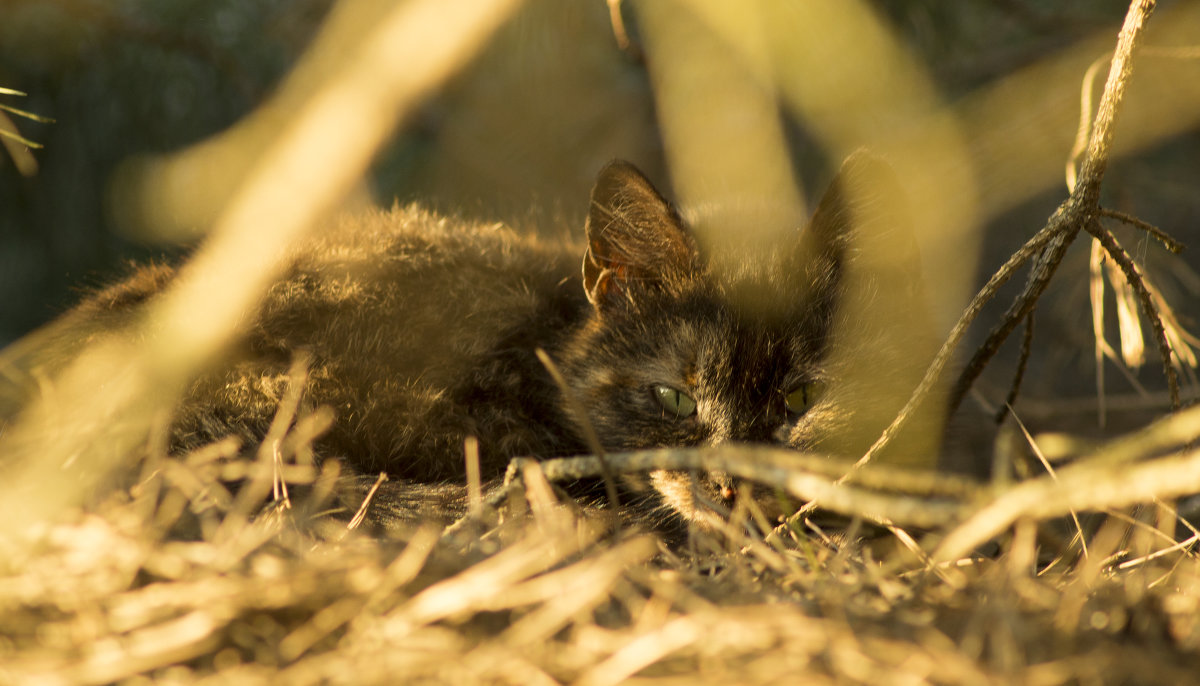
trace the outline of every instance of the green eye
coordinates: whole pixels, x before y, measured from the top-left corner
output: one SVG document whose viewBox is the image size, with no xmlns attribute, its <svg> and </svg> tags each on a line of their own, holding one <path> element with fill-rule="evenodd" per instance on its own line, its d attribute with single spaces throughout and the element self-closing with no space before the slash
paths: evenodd
<svg viewBox="0 0 1200 686">
<path fill-rule="evenodd" d="M 690 396 L 672 387 L 664 385 L 654 385 L 653 390 L 654 396 L 667 414 L 672 415 L 677 419 L 687 418 L 696 412 L 696 403 Z"/>
<path fill-rule="evenodd" d="M 810 382 L 802 385 L 788 393 L 785 397 L 785 403 L 788 410 L 797 415 L 805 413 L 818 400 L 824 391 L 824 384 L 817 382 Z"/>
</svg>

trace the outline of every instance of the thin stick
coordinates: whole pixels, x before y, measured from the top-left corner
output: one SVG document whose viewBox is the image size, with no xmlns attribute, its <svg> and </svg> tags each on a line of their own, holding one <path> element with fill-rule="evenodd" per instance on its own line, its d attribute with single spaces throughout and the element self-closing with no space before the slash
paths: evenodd
<svg viewBox="0 0 1200 686">
<path fill-rule="evenodd" d="M 1145 23 L 1155 8 L 1156 0 L 1135 0 L 1131 3 L 1122 27 L 1093 127 L 1088 149 L 1080 170 L 1080 187 L 1087 207 L 1098 208 L 1099 187 L 1107 164 L 1114 134 L 1116 118 L 1131 76 L 1133 53 L 1141 39 Z"/>
<path fill-rule="evenodd" d="M 1120 245 L 1112 234 L 1097 223 L 1093 222 L 1087 226 L 1087 230 L 1097 239 L 1117 265 L 1121 267 L 1126 279 L 1140 298 L 1143 310 L 1153 329 L 1167 380 L 1171 400 L 1172 410 L 1177 410 L 1181 407 L 1180 400 L 1178 378 L 1171 357 L 1171 350 L 1161 318 L 1150 294 L 1137 267 L 1128 254 Z"/>
<path fill-rule="evenodd" d="M 356 513 L 352 519 L 347 525 L 347 531 L 353 530 L 359 526 L 365 518 L 367 510 L 375 494 L 382 484 L 384 482 L 388 480 L 386 472 L 381 472 L 371 488 L 368 492 Z"/>
<path fill-rule="evenodd" d="M 1045 248 L 1032 270 L 1025 290 L 1009 309 L 1002 324 L 994 330 L 961 377 L 954 393 L 957 397 L 947 405 L 951 411 L 997 348 L 1021 319 L 1028 315 L 1062 258 L 1068 245 L 1082 227 L 1091 221 L 1098 211 L 1099 188 L 1111 146 L 1116 116 L 1130 78 L 1132 53 L 1140 38 L 1144 24 L 1154 8 L 1154 0 L 1133 0 L 1121 30 L 1085 157 L 1080 169 L 1080 182 L 1073 188 L 1070 196 L 1055 212 L 1044 227 L 1000 268 L 968 306 L 903 409 L 865 454 L 855 464 L 854 470 L 868 462 L 900 431 L 932 388 L 969 325 L 1002 284 L 1036 252 Z M 813 504 L 809 503 L 789 519 L 789 523 L 812 509 Z"/>
<path fill-rule="evenodd" d="M 612 30 L 618 46 L 623 51 L 630 50 L 630 40 L 627 32 L 625 26 L 621 11 L 621 0 L 607 0 Z"/>
<path fill-rule="evenodd" d="M 1026 317 L 1019 360 L 1009 393 L 1002 408 L 997 413 L 994 419 L 997 424 L 1001 423 L 1011 410 L 1018 396 L 1031 352 L 1034 326 L 1034 314 L 1032 310 Z"/>
<path fill-rule="evenodd" d="M 1014 413 L 1013 418 L 1030 447 L 1052 481 L 1058 482 L 1058 476 L 1052 465 L 1019 417 Z M 1086 538 L 1076 510 L 1071 508 L 1068 511 L 1076 529 L 1084 558 L 1089 556 Z"/>
<path fill-rule="evenodd" d="M 616 524 L 616 511 L 620 504 L 615 479 L 605 459 L 605 453 L 597 434 L 588 417 L 585 409 L 568 385 L 554 362 L 543 349 L 539 348 L 534 353 L 546 369 L 560 390 L 588 448 L 599 460 L 607 497 L 611 505 L 614 520 Z"/>
<path fill-rule="evenodd" d="M 1174 254 L 1180 254 L 1185 249 L 1184 245 L 1156 226 L 1134 216 L 1118 211 L 1104 208 L 1100 208 L 1099 212 L 1101 216 L 1112 218 L 1147 232 L 1162 243 L 1167 250 Z"/>
<path fill-rule="evenodd" d="M 283 503 L 286 508 L 291 507 L 286 484 L 282 477 L 282 456 L 280 448 L 283 439 L 292 425 L 295 418 L 308 381 L 308 370 L 311 357 L 308 352 L 300 352 L 294 358 L 288 372 L 288 383 L 271 424 L 258 449 L 258 461 L 265 463 L 269 460 L 273 467 L 272 492 L 274 501 Z"/>
<path fill-rule="evenodd" d="M 950 395 L 947 412 L 953 412 L 958 406 L 968 390 L 1017 325 L 1030 314 L 1052 278 L 1079 229 L 1073 223 L 1073 218 L 1067 209 L 1069 205 L 1070 200 L 1055 213 L 1047 227 L 1054 229 L 1054 234 L 1045 249 L 1035 262 L 1024 289 L 1005 312 L 1000 323 L 995 326 L 964 368 Z"/>
<path fill-rule="evenodd" d="M 859 472 L 861 478 L 853 484 L 841 484 L 839 478 L 850 468 L 846 462 L 819 455 L 807 455 L 787 449 L 750 444 L 729 444 L 694 448 L 668 448 L 606 455 L 606 467 L 626 474 L 663 469 L 677 471 L 722 472 L 786 491 L 792 497 L 819 503 L 822 508 L 852 516 L 859 515 L 873 521 L 887 519 L 899 525 L 930 527 L 958 521 L 964 511 L 963 503 L 975 500 L 981 493 L 980 486 L 972 481 L 950 475 L 874 465 Z M 543 474 L 551 482 L 571 481 L 602 475 L 601 461 L 593 456 L 547 460 L 540 463 Z M 512 479 L 506 486 L 519 483 L 522 460 L 515 460 L 508 469 Z M 505 495 L 506 488 L 497 488 L 488 495 L 487 504 L 498 505 Z"/>
<path fill-rule="evenodd" d="M 467 484 L 468 517 L 475 519 L 481 518 L 482 513 L 482 494 L 479 443 L 477 438 L 469 435 L 464 441 L 464 450 Z"/>
<path fill-rule="evenodd" d="M 1194 451 L 1132 464 L 1108 465 L 1086 458 L 1059 471 L 1057 482 L 1045 476 L 1023 482 L 997 495 L 995 499 L 978 509 L 944 538 L 932 557 L 939 562 L 959 559 L 980 544 L 1001 533 L 1020 518 L 1045 519 L 1066 515 L 1072 510 L 1094 510 L 1125 507 L 1154 500 L 1186 495 L 1194 492 L 1195 485 L 1200 478 L 1200 453 Z M 1092 553 L 1097 555 L 1097 544 L 1093 538 Z"/>
<path fill-rule="evenodd" d="M 1033 256 L 1058 235 L 1058 225 L 1052 221 L 1031 238 L 1000 267 L 967 306 L 928 368 L 924 376 L 896 417 L 869 449 L 835 483 L 842 483 L 874 458 L 905 426 L 940 378 L 943 371 L 965 334 L 967 329 L 1000 288 Z M 817 507 L 816 501 L 809 501 L 773 530 L 768 539 L 780 536 Z"/>
</svg>

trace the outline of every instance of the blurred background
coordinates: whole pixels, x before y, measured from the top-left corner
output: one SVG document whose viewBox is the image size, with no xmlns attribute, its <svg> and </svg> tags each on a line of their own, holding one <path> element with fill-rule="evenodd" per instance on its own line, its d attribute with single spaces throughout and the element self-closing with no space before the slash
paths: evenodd
<svg viewBox="0 0 1200 686">
<path fill-rule="evenodd" d="M 130 261 L 181 255 L 204 233 L 203 215 L 132 217 L 120 200 L 146 160 L 185 148 L 229 128 L 270 97 L 311 43 L 334 4 L 329 0 L 6 0 L 0 4 L 0 86 L 27 92 L 28 97 L 0 96 L 0 102 L 55 119 L 51 124 L 13 118 L 21 134 L 45 146 L 34 152 L 38 172 L 24 177 L 6 156 L 0 159 L 0 345 L 7 344 L 66 310 L 84 289 L 120 278 Z M 647 65 L 639 54 L 640 29 L 635 11 L 623 8 L 633 47 L 618 48 L 605 0 L 529 0 L 475 61 L 426 103 L 379 155 L 360 196 L 380 205 L 417 200 L 456 215 L 545 226 L 549 231 L 580 230 L 594 173 L 614 156 L 632 160 L 669 194 L 673 182 Z M 1123 0 L 981 0 L 969 3 L 881 0 L 872 4 L 877 17 L 924 71 L 943 101 L 953 104 L 1016 73 L 1055 58 L 1055 76 L 1045 80 L 1036 97 L 1068 113 L 1041 132 L 1040 150 L 1061 169 L 1074 138 L 1081 77 L 1090 62 L 1112 46 L 1127 5 Z M 1093 412 L 1094 363 L 1086 240 L 1072 250 L 1038 312 L 1036 352 L 1025 384 L 1031 413 Z M 1104 185 L 1104 204 L 1152 222 L 1188 245 L 1200 239 L 1200 133 L 1193 125 L 1111 163 Z M 981 257 L 961 256 L 977 285 L 1040 226 L 1067 194 L 1060 175 L 1056 182 L 985 214 L 980 232 Z M 1172 258 L 1143 234 L 1120 228 L 1122 243 L 1142 262 L 1188 329 L 1200 313 L 1200 283 L 1192 254 Z M 785 117 L 788 159 L 811 204 L 838 165 L 809 128 Z M 1111 370 L 1109 391 L 1153 412 L 1162 410 L 1162 374 L 1151 347 L 1148 364 L 1131 380 Z M 1018 344 L 1010 341 L 978 386 L 986 399 L 997 403 L 1006 390 Z M 1009 290 L 973 330 L 977 340 L 1016 292 Z M 981 155 L 980 196 L 1002 191 L 987 174 L 988 159 Z M 1147 77 L 1160 67 L 1144 59 L 1135 78 Z M 180 224 L 157 238 L 146 224 Z M 952 322 L 956 312 L 944 307 L 938 321 Z M 1180 3 L 1160 2 L 1159 15 Z M 883 76 L 894 64 L 875 65 Z"/>
</svg>

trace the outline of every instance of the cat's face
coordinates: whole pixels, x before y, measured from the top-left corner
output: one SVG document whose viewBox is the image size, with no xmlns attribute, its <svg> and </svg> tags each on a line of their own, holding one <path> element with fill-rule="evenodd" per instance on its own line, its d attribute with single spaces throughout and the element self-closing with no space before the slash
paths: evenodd
<svg viewBox="0 0 1200 686">
<path fill-rule="evenodd" d="M 829 380 L 822 364 L 829 314 L 818 303 L 799 301 L 785 315 L 767 318 L 750 316 L 731 305 L 724 288 L 712 278 L 701 277 L 680 285 L 675 293 L 648 291 L 638 296 L 638 307 L 615 307 L 596 317 L 575 341 L 566 371 L 574 390 L 589 412 L 589 418 L 606 449 L 621 450 L 663 446 L 714 444 L 731 441 L 784 443 L 802 448 L 804 416 L 819 403 Z"/>
<path fill-rule="evenodd" d="M 638 171 L 626 163 L 612 163 L 601 172 L 593 193 L 587 228 L 589 248 L 584 262 L 584 285 L 595 315 L 562 355 L 563 374 L 606 450 L 746 442 L 773 443 L 801 449 L 838 449 L 837 438 L 852 421 L 854 409 L 829 350 L 844 290 L 844 271 L 856 213 L 846 206 L 843 187 L 851 183 L 872 183 L 891 174 L 882 163 L 863 155 L 850 160 L 821 203 L 810 225 L 772 252 L 748 257 L 730 251 L 705 256 L 685 222 Z M 740 486 L 719 473 L 696 479 L 684 473 L 662 471 L 651 474 L 651 482 L 673 511 L 700 522 L 709 509 L 729 506 Z M 777 497 L 755 498 L 771 517 L 782 513 Z"/>
</svg>

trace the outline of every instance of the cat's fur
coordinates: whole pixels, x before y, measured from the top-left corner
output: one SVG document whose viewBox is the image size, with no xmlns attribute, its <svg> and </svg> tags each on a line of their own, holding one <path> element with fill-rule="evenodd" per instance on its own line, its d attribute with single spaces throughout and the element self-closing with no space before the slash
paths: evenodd
<svg viewBox="0 0 1200 686">
<path fill-rule="evenodd" d="M 913 378 L 901 368 L 920 366 L 883 317 L 849 304 L 875 302 L 883 291 L 906 302 L 921 299 L 916 266 L 908 263 L 882 279 L 868 274 L 862 294 L 846 295 L 861 241 L 896 230 L 906 251 L 912 242 L 900 218 L 893 216 L 896 184 L 887 166 L 862 152 L 848 160 L 804 231 L 794 231 L 777 250 L 749 258 L 736 251 L 706 251 L 681 216 L 633 166 L 616 161 L 601 171 L 591 197 L 584 246 L 546 241 L 497 225 L 467 224 L 412 207 L 349 217 L 334 223 L 296 249 L 288 273 L 271 288 L 224 367 L 196 381 L 178 411 L 171 436 L 177 449 L 194 447 L 233 433 L 252 446 L 266 434 L 286 385 L 289 366 L 300 350 L 311 356 L 304 404 L 332 407 L 337 421 L 315 444 L 322 458 L 340 458 L 365 475 L 386 470 L 394 483 L 383 508 L 403 512 L 446 507 L 462 489 L 410 484 L 464 484 L 463 439 L 478 437 L 483 477 L 496 478 L 514 456 L 555 457 L 587 453 L 577 419 L 534 351 L 541 348 L 555 361 L 606 450 L 751 441 L 844 453 L 859 451 L 878 433 L 879 419 L 899 407 L 897 398 L 878 399 L 883 377 Z M 719 474 L 696 481 L 677 473 L 655 473 L 649 478 L 666 510 L 697 520 L 703 503 L 728 504 L 738 486 Z M 75 316 L 115 317 L 169 284 L 172 269 L 152 266 L 85 302 Z M 660 385 L 678 390 L 696 403 L 694 413 L 681 417 L 667 410 L 656 393 Z M 801 387 L 813 390 L 808 407 L 790 408 L 784 398 Z M 837 338 L 848 351 L 858 345 L 874 362 L 830 354 Z M 869 317 L 867 327 L 844 326 L 854 317 Z M 905 314 L 895 323 L 919 329 Z M 856 366 L 871 370 L 853 380 Z"/>
</svg>

